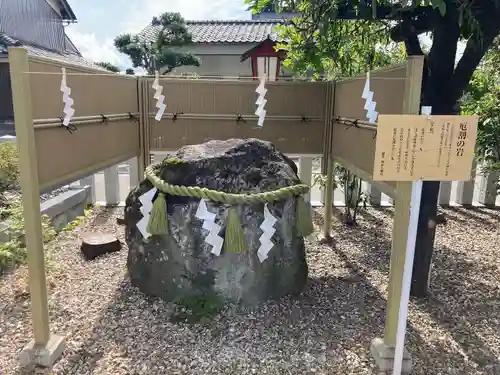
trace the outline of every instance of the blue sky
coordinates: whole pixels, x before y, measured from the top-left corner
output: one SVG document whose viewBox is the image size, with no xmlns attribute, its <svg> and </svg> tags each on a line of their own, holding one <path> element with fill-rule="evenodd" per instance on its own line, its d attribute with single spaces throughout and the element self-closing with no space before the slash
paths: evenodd
<svg viewBox="0 0 500 375">
<path fill-rule="evenodd" d="M 113 40 L 116 35 L 125 32 L 139 32 L 151 21 L 152 17 L 165 12 L 180 12 L 185 19 L 190 20 L 239 19 L 250 19 L 251 15 L 246 10 L 243 0 L 115 0 L 111 1 L 93 0 L 68 0 L 78 19 L 78 23 L 67 27 L 67 32 L 69 36 L 85 57 L 94 61 L 106 61 L 119 66 L 124 69 L 131 66 L 127 57 L 118 53 L 113 45 Z"/>
</svg>

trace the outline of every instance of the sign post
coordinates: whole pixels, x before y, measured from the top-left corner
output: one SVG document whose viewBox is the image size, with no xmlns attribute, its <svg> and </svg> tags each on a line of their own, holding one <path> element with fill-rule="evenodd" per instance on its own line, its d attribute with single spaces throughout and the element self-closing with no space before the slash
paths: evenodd
<svg viewBox="0 0 500 375">
<path fill-rule="evenodd" d="M 401 375 L 411 281 L 423 180 L 444 181 L 463 181 L 470 180 L 477 133 L 478 116 L 431 116 L 431 107 L 422 107 L 422 116 L 416 115 L 380 115 L 378 123 L 373 177 L 373 181 L 412 181 L 412 192 L 410 208 L 410 217 L 408 229 L 401 292 L 397 329 L 393 371 L 393 375 Z"/>
</svg>

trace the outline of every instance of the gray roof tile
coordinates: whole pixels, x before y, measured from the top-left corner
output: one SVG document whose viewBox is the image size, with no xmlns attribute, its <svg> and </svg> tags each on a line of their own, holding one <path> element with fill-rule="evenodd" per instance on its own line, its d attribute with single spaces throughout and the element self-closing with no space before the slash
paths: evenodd
<svg viewBox="0 0 500 375">
<path fill-rule="evenodd" d="M 6 53 L 8 52 L 7 48 L 13 46 L 21 46 L 22 44 L 18 41 L 12 38 L 4 33 L 0 33 L 0 53 Z"/>
<path fill-rule="evenodd" d="M 236 20 L 230 21 L 187 21 L 186 25 L 194 43 L 259 43 L 265 40 L 269 36 L 272 40 L 281 41 L 279 35 L 274 28 L 282 22 L 279 20 L 246 20 L 244 21 Z M 149 25 L 140 32 L 140 39 L 147 41 L 152 41 L 160 28 L 156 26 Z"/>
<path fill-rule="evenodd" d="M 19 41 L 9 36 L 4 33 L 0 33 L 0 54 L 7 54 L 8 50 L 8 47 L 21 46 L 27 49 L 29 55 L 43 57 L 67 63 L 78 65 L 82 67 L 106 71 L 105 69 L 90 61 L 86 60 L 82 57 L 69 51 L 66 53 L 60 53 L 48 50 Z"/>
</svg>

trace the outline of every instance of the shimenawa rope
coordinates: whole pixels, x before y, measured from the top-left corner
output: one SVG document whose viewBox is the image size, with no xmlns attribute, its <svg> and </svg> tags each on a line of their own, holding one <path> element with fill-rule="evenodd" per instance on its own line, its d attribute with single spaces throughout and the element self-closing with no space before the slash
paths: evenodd
<svg viewBox="0 0 500 375">
<path fill-rule="evenodd" d="M 163 180 L 158 174 L 160 169 L 171 164 L 183 164 L 184 160 L 171 158 L 160 163 L 149 166 L 145 171 L 145 178 L 151 182 L 153 186 L 160 191 L 153 205 L 147 229 L 151 235 L 168 234 L 168 220 L 166 195 L 183 196 L 209 200 L 218 203 L 231 205 L 227 216 L 224 245 L 224 249 L 233 252 L 246 252 L 246 245 L 244 237 L 244 231 L 238 214 L 236 205 L 255 203 L 266 203 L 280 201 L 292 198 L 296 198 L 296 226 L 299 236 L 307 236 L 313 232 L 313 227 L 310 209 L 302 195 L 309 191 L 309 185 L 299 184 L 281 188 L 273 191 L 245 194 L 227 193 L 215 190 L 193 186 L 173 185 Z"/>
</svg>

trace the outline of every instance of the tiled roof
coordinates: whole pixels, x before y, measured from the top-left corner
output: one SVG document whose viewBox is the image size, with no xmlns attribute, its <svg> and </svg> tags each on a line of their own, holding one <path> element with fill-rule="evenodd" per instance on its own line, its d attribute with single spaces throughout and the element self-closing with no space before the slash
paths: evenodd
<svg viewBox="0 0 500 375">
<path fill-rule="evenodd" d="M 63 20 L 76 21 L 76 16 L 73 11 L 67 0 L 60 0 L 62 7 L 61 11 L 62 11 Z"/>
<path fill-rule="evenodd" d="M 187 21 L 186 25 L 194 43 L 260 43 L 269 37 L 273 40 L 280 41 L 279 34 L 275 31 L 274 27 L 280 24 L 281 20 L 247 20 L 243 21 L 235 20 L 230 21 Z M 157 26 L 148 25 L 140 34 L 141 39 L 148 41 L 153 40 L 160 27 Z"/>
<path fill-rule="evenodd" d="M 0 33 L 0 54 L 8 52 L 7 48 L 12 46 L 21 46 L 22 44 L 18 41 L 3 33 Z"/>
<path fill-rule="evenodd" d="M 9 36 L 4 33 L 0 33 L 0 56 L 8 53 L 8 47 L 21 46 L 26 48 L 29 55 L 43 57 L 63 62 L 83 66 L 81 67 L 96 69 L 104 71 L 106 70 L 92 62 L 91 62 L 76 54 L 69 51 L 66 53 L 60 53 L 53 51 L 47 50 L 43 48 L 25 43 L 15 39 Z"/>
<path fill-rule="evenodd" d="M 78 49 L 67 35 L 65 35 L 65 44 L 66 50 L 70 53 L 72 53 L 81 56 L 81 54 L 79 50 Z"/>
</svg>

